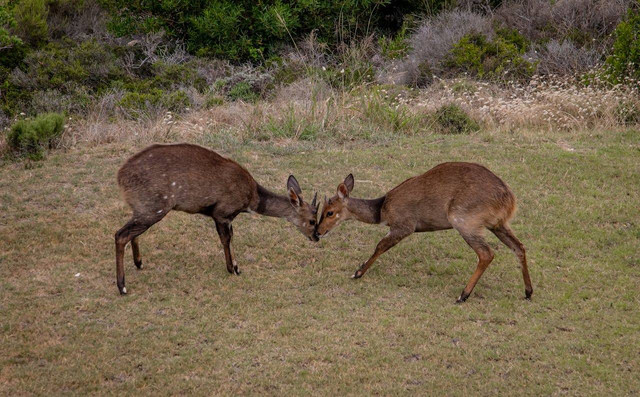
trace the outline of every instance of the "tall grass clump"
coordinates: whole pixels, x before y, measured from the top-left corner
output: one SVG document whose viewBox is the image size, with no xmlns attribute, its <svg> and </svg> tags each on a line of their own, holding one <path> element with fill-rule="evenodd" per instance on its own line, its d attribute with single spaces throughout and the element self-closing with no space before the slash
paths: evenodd
<svg viewBox="0 0 640 397">
<path fill-rule="evenodd" d="M 50 113 L 41 115 L 32 120 L 22 120 L 15 123 L 11 128 L 7 138 L 7 142 L 10 149 L 17 155 L 21 156 L 25 155 L 34 160 L 38 160 L 43 158 L 47 149 L 51 148 L 61 136 L 64 124 L 64 118 L 62 114 L 54 113 Z"/>
</svg>

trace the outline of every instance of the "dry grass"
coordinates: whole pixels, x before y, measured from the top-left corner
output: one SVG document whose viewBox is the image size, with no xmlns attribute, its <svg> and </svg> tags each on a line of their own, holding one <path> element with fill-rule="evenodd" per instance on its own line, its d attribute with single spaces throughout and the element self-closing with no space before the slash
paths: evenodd
<svg viewBox="0 0 640 397">
<path fill-rule="evenodd" d="M 624 107 L 640 115 L 639 84 L 611 87 L 595 84 L 586 86 L 568 78 L 552 78 L 535 77 L 527 84 L 506 86 L 464 79 L 438 80 L 428 88 L 420 90 L 397 86 L 364 86 L 345 92 L 333 90 L 324 83 L 315 79 L 305 79 L 280 88 L 269 100 L 248 103 L 240 101 L 230 102 L 211 108 L 178 115 L 168 112 L 154 113 L 135 122 L 109 117 L 109 112 L 96 111 L 87 118 L 70 122 L 60 145 L 66 148 L 117 142 L 149 143 L 154 141 L 201 140 L 204 135 L 220 144 L 239 144 L 264 141 L 309 141 L 328 140 L 334 142 L 365 141 L 384 142 L 408 135 L 431 135 L 435 131 L 433 115 L 443 105 L 454 103 L 463 108 L 486 129 L 526 133 L 531 130 L 552 132 L 556 130 L 617 129 L 628 127 L 620 115 L 620 108 Z"/>
<path fill-rule="evenodd" d="M 553 131 L 558 129 L 573 130 L 581 130 L 589 128 L 616 128 L 622 125 L 617 115 L 620 104 L 627 103 L 640 110 L 639 85 L 609 87 L 594 85 L 584 86 L 569 78 L 562 79 L 555 77 L 548 79 L 534 77 L 528 84 L 505 87 L 484 82 L 476 82 L 464 79 L 450 80 L 443 80 L 422 93 L 415 106 L 431 111 L 447 103 L 456 103 L 469 111 L 475 118 L 484 122 L 487 128 L 496 128 L 509 130 L 530 129 Z"/>
</svg>

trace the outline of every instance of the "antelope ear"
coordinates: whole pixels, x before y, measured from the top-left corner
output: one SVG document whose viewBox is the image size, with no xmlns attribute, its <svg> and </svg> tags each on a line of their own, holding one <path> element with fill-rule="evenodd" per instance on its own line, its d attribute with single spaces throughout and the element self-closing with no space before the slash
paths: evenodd
<svg viewBox="0 0 640 397">
<path fill-rule="evenodd" d="M 345 185 L 349 192 L 350 192 L 353 190 L 354 184 L 354 178 L 352 174 L 349 174 L 345 179 L 343 183 Z"/>
<path fill-rule="evenodd" d="M 349 197 L 349 191 L 347 187 L 344 183 L 342 183 L 338 186 L 337 191 L 337 193 L 338 197 L 342 200 L 345 198 Z"/>
<path fill-rule="evenodd" d="M 293 188 L 289 188 L 289 199 L 291 204 L 295 207 L 300 207 L 302 204 L 302 198 L 295 192 Z"/>
<path fill-rule="evenodd" d="M 302 193 L 298 182 L 294 176 L 292 175 L 290 175 L 287 182 L 287 189 L 293 189 L 296 194 L 299 195 Z"/>
</svg>

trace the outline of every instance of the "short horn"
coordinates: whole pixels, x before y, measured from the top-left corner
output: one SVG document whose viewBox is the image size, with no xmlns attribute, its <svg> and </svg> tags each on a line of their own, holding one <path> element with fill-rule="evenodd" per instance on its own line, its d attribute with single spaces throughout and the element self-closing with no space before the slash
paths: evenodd
<svg viewBox="0 0 640 397">
<path fill-rule="evenodd" d="M 315 194 L 311 203 L 311 206 L 314 207 L 316 206 L 317 196 L 317 192 L 315 192 Z"/>
</svg>

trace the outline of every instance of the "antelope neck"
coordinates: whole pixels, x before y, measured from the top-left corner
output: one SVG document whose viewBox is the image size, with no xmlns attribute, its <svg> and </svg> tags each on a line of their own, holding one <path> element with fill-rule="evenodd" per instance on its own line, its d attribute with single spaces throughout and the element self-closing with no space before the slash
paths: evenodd
<svg viewBox="0 0 640 397">
<path fill-rule="evenodd" d="M 258 184 L 258 193 L 259 201 L 255 212 L 266 216 L 282 218 L 289 218 L 295 215 L 295 210 L 291 204 L 288 197 L 274 193 L 263 187 Z"/>
<path fill-rule="evenodd" d="M 362 222 L 372 224 L 379 224 L 381 221 L 381 209 L 384 202 L 385 196 L 374 199 L 368 199 L 348 198 L 346 208 L 352 215 L 356 219 Z"/>
</svg>

